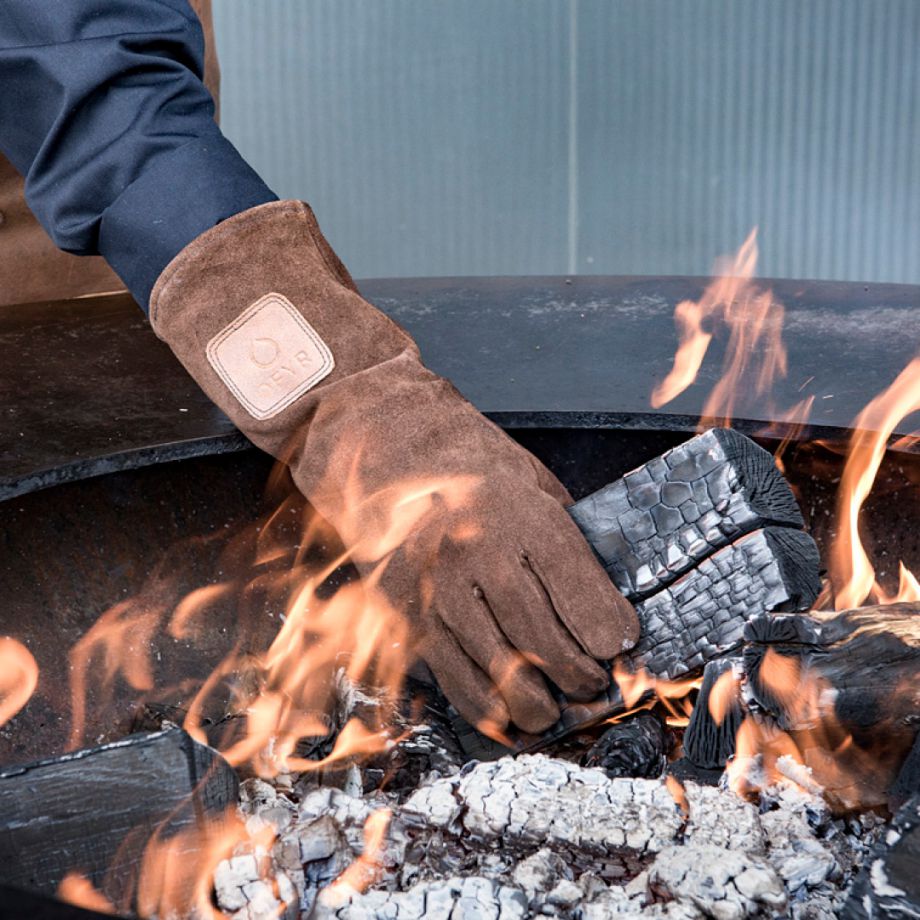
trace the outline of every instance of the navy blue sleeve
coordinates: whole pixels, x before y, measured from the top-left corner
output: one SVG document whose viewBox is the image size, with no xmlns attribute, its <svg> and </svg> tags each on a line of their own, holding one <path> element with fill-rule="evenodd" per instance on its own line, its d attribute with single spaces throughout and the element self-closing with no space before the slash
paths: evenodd
<svg viewBox="0 0 920 920">
<path fill-rule="evenodd" d="M 102 254 L 146 310 L 150 292 L 163 267 L 190 241 L 221 220 L 276 197 L 223 135 L 213 120 L 214 103 L 203 83 L 204 38 L 199 22 L 185 0 L 3 0 L 0 9 L 0 148 L 26 179 L 26 201 L 58 247 L 75 254 Z"/>
</svg>

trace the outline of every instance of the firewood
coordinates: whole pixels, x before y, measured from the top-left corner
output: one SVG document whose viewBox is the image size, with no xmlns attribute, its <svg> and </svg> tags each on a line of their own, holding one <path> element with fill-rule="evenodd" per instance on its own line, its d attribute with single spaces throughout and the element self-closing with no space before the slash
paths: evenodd
<svg viewBox="0 0 920 920">
<path fill-rule="evenodd" d="M 706 770 L 721 770 L 735 751 L 735 740 L 745 714 L 742 704 L 739 684 L 741 663 L 739 658 L 726 658 L 710 662 L 705 669 L 702 684 L 683 738 L 683 745 L 685 756 L 693 766 Z M 712 713 L 713 691 L 718 683 L 719 688 L 718 713 Z"/>
<path fill-rule="evenodd" d="M 653 778 L 661 776 L 666 769 L 669 740 L 666 728 L 654 713 L 644 712 L 612 726 L 601 735 L 584 756 L 583 764 L 588 767 L 600 767 L 609 778 L 624 777 L 640 777 Z"/>
<path fill-rule="evenodd" d="M 812 612 L 807 615 L 757 616 L 746 627 L 743 656 L 745 703 L 763 720 L 789 735 L 831 800 L 840 808 L 863 808 L 883 804 L 916 739 L 920 722 L 920 603 L 905 603 L 836 612 Z"/>
<path fill-rule="evenodd" d="M 809 609 L 819 591 L 817 547 L 806 533 L 785 528 L 768 528 L 745 536 L 706 559 L 668 587 L 636 605 L 642 632 L 637 646 L 617 661 L 634 670 L 643 669 L 656 678 L 676 679 L 701 670 L 709 662 L 740 648 L 747 620 L 765 611 Z M 625 704 L 619 687 L 614 681 L 602 695 L 590 703 L 574 703 L 561 696 L 562 718 L 537 741 L 524 739 L 521 744 L 528 749 L 537 749 L 579 727 L 624 710 Z"/>
<path fill-rule="evenodd" d="M 920 917 L 920 875 L 917 870 L 920 860 L 920 793 L 901 808 L 883 839 L 876 847 L 854 883 L 841 915 L 852 920 L 897 920 Z"/>
<path fill-rule="evenodd" d="M 183 730 L 172 728 L 161 732 L 133 735 L 121 741 L 30 764 L 0 770 L 0 884 L 53 895 L 68 871 L 78 871 L 117 904 L 133 887 L 144 846 L 155 829 L 169 837 L 210 817 L 219 816 L 236 803 L 238 791 L 237 775 L 215 751 L 195 742 Z"/>
<path fill-rule="evenodd" d="M 748 438 L 730 429 L 710 429 L 656 458 L 573 505 L 569 511 L 597 553 L 617 587 L 633 601 L 655 594 L 719 549 L 727 546 L 743 535 L 771 525 L 800 529 L 805 525 L 793 493 L 777 469 L 771 455 Z"/>
</svg>

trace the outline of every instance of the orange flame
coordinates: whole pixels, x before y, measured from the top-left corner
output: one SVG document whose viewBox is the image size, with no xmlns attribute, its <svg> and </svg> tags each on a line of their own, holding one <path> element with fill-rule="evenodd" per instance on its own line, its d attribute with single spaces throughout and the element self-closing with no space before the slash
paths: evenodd
<svg viewBox="0 0 920 920">
<path fill-rule="evenodd" d="M 627 710 L 606 721 L 612 725 L 640 711 L 660 706 L 664 711 L 666 724 L 674 728 L 686 727 L 693 707 L 690 696 L 693 691 L 699 689 L 703 679 L 699 677 L 683 680 L 669 680 L 655 677 L 642 667 L 634 671 L 616 659 L 613 665 L 613 681 L 618 686 Z"/>
<path fill-rule="evenodd" d="M 784 307 L 775 301 L 770 290 L 761 290 L 752 283 L 758 257 L 755 226 L 735 256 L 717 263 L 713 281 L 708 285 L 699 301 L 682 300 L 675 309 L 675 323 L 678 329 L 679 343 L 671 370 L 662 382 L 653 389 L 651 405 L 656 409 L 670 402 L 687 389 L 696 379 L 713 338 L 724 328 L 728 331 L 727 349 L 721 377 L 706 400 L 699 427 L 728 426 L 735 413 L 739 394 L 750 395 L 759 405 L 769 398 L 774 379 L 787 373 L 787 354 L 782 339 Z"/>
<path fill-rule="evenodd" d="M 237 846 L 243 843 L 264 849 L 270 846 L 275 833 L 270 827 L 264 828 L 253 837 L 235 815 L 230 813 L 222 818 L 204 822 L 166 838 L 159 830 L 152 835 L 144 851 L 137 887 L 137 909 L 141 917 L 191 917 L 214 920 L 226 916 L 213 905 L 213 880 L 218 865 L 233 854 Z"/>
<path fill-rule="evenodd" d="M 97 889 L 87 877 L 75 871 L 71 871 L 66 874 L 58 887 L 56 894 L 57 899 L 81 908 L 105 914 L 115 915 L 117 912 L 115 907 L 104 894 Z"/>
<path fill-rule="evenodd" d="M 38 682 L 39 668 L 32 653 L 20 642 L 10 637 L 0 637 L 0 727 L 11 719 L 26 705 L 34 692 Z"/>
<path fill-rule="evenodd" d="M 323 901 L 328 906 L 336 906 L 342 904 L 354 892 L 364 893 L 380 876 L 385 851 L 386 835 L 392 815 L 389 809 L 384 808 L 373 812 L 367 819 L 364 826 L 364 849 L 356 861 L 350 864 L 334 882 L 326 888 L 323 894 Z"/>
<path fill-rule="evenodd" d="M 887 389 L 869 403 L 856 419 L 838 495 L 838 534 L 831 552 L 831 578 L 834 589 L 834 604 L 836 609 L 848 609 L 858 607 L 870 598 L 879 603 L 885 604 L 917 598 L 917 580 L 902 564 L 900 589 L 896 595 L 887 595 L 876 580 L 874 568 L 864 547 L 859 528 L 861 510 L 871 490 L 884 456 L 888 440 L 899 423 L 908 416 L 920 410 L 920 357 L 913 360 Z"/>
</svg>

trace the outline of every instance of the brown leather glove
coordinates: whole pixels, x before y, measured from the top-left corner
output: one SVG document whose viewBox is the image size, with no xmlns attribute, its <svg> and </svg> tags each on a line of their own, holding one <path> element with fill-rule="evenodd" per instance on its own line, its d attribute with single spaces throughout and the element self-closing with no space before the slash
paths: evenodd
<svg viewBox="0 0 920 920">
<path fill-rule="evenodd" d="M 502 729 L 511 721 L 525 731 L 538 732 L 556 721 L 558 709 L 546 686 L 544 674 L 575 700 L 591 699 L 607 685 L 606 673 L 594 658 L 609 659 L 636 643 L 639 623 L 629 603 L 617 592 L 564 508 L 572 499 L 547 469 L 472 407 L 449 382 L 423 367 L 412 338 L 363 298 L 321 234 L 309 207 L 299 201 L 266 204 L 227 220 L 189 244 L 162 273 L 151 296 L 151 323 L 211 398 L 257 446 L 288 463 L 295 483 L 338 531 L 360 570 L 374 574 L 392 605 L 411 619 L 417 648 L 458 710 L 472 723 Z"/>
</svg>

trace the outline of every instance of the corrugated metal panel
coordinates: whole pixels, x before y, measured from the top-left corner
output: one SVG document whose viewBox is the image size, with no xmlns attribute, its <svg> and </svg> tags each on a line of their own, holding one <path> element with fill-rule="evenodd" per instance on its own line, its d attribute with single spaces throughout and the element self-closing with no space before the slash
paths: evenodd
<svg viewBox="0 0 920 920">
<path fill-rule="evenodd" d="M 736 248 L 753 224 L 761 226 L 762 275 L 920 282 L 920 5 L 914 0 L 365 0 L 218 0 L 215 11 L 224 74 L 224 128 L 279 194 L 311 199 L 334 244 L 357 275 L 541 273 L 706 273 L 717 254 Z"/>
</svg>

